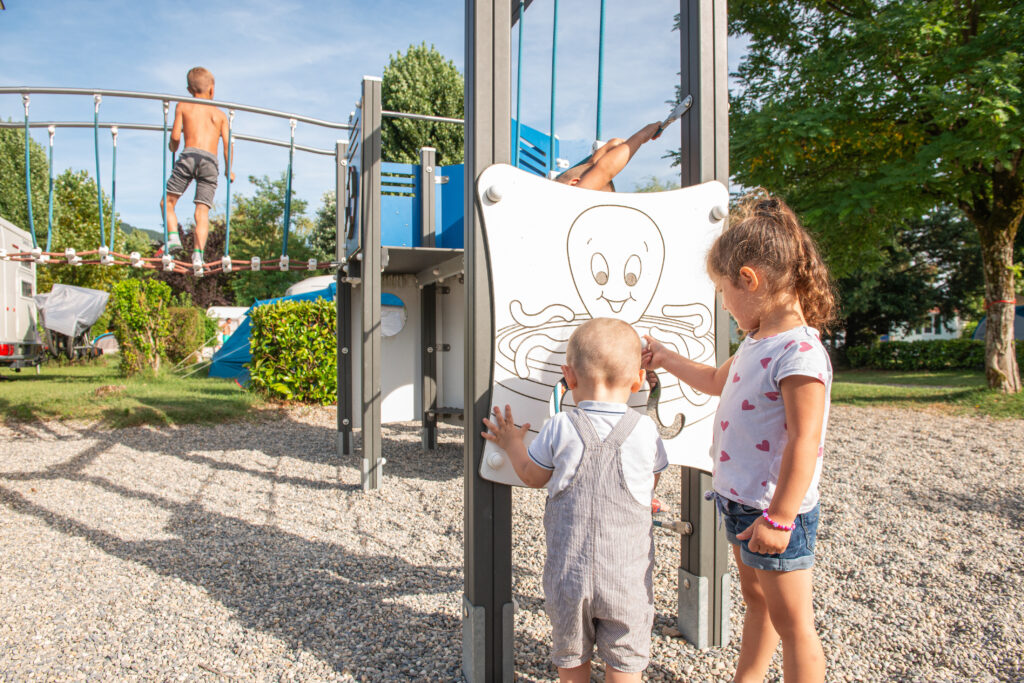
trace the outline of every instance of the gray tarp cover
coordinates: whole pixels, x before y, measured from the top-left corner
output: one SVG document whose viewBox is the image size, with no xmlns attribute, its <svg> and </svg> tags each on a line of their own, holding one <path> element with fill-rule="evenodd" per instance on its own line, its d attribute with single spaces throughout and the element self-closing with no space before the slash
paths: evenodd
<svg viewBox="0 0 1024 683">
<path fill-rule="evenodd" d="M 49 294 L 36 295 L 35 300 L 43 318 L 44 326 L 48 329 L 74 338 L 92 326 L 103 313 L 109 296 L 107 292 L 69 285 L 55 284 Z"/>
</svg>

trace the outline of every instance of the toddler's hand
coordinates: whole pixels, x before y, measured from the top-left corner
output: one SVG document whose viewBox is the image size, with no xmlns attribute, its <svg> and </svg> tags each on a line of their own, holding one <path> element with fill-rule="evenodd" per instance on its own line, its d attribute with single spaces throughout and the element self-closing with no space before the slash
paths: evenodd
<svg viewBox="0 0 1024 683">
<path fill-rule="evenodd" d="M 498 406 L 493 408 L 495 423 L 487 419 L 482 420 L 488 430 L 481 433 L 484 438 L 494 442 L 504 450 L 508 451 L 510 447 L 517 442 L 522 442 L 525 435 L 529 431 L 530 424 L 526 423 L 521 427 L 517 427 L 514 422 L 510 406 L 506 404 L 504 418 Z"/>
<path fill-rule="evenodd" d="M 786 550 L 790 542 L 791 532 L 773 528 L 764 519 L 759 517 L 756 521 L 736 536 L 739 541 L 748 540 L 748 548 L 751 552 L 762 554 L 779 554 Z"/>
</svg>

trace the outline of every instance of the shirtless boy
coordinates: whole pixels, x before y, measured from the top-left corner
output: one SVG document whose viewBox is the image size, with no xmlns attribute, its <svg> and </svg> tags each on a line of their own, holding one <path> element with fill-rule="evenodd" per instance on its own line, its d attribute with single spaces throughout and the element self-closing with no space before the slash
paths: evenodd
<svg viewBox="0 0 1024 683">
<path fill-rule="evenodd" d="M 193 179 L 196 183 L 195 200 L 195 233 L 193 264 L 202 264 L 209 228 L 209 211 L 212 205 L 218 181 L 218 173 L 216 153 L 219 140 L 223 140 L 223 149 L 225 161 L 225 175 L 234 180 L 228 146 L 228 118 L 219 108 L 197 102 L 177 102 L 169 147 L 171 153 L 176 152 L 184 132 L 185 147 L 176 162 L 167 184 L 167 207 L 168 249 L 181 250 L 181 244 L 175 207 L 178 200 Z M 203 67 L 194 67 L 187 73 L 187 90 L 198 100 L 211 100 L 214 96 L 214 79 L 212 73 Z"/>
</svg>

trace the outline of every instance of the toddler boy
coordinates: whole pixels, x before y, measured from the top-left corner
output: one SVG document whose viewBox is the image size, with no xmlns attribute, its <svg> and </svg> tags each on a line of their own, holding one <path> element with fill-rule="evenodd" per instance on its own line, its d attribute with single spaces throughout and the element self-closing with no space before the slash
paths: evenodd
<svg viewBox="0 0 1024 683">
<path fill-rule="evenodd" d="M 208 215 L 213 202 L 218 180 L 217 153 L 218 141 L 222 139 L 226 170 L 224 174 L 234 180 L 228 146 L 228 118 L 221 110 L 213 106 L 187 101 L 177 103 L 169 145 L 170 152 L 176 152 L 184 132 L 185 147 L 175 164 L 167 184 L 167 204 L 168 250 L 181 250 L 181 244 L 175 207 L 178 200 L 193 179 L 196 181 L 195 202 L 195 234 L 193 264 L 202 264 L 209 227 Z M 211 100 L 214 96 L 214 79 L 212 73 L 202 67 L 195 67 L 187 73 L 187 90 L 198 100 Z"/>
<path fill-rule="evenodd" d="M 654 559 L 651 501 L 660 472 L 668 466 L 667 455 L 653 420 L 626 406 L 630 394 L 640 389 L 645 376 L 640 364 L 641 342 L 634 329 L 623 321 L 598 317 L 579 326 L 570 337 L 562 371 L 578 407 L 550 418 L 527 450 L 523 438 L 530 425 L 515 426 L 510 407 L 494 410 L 494 423 L 486 419 L 484 436 L 504 449 L 521 480 L 533 488 L 549 488 L 544 521 L 547 551 L 543 580 L 546 606 L 553 630 L 552 662 L 558 667 L 560 681 L 589 681 L 593 646 L 606 664 L 606 682 L 639 681 L 649 661 L 651 630 L 654 616 L 652 574 Z"/>
</svg>

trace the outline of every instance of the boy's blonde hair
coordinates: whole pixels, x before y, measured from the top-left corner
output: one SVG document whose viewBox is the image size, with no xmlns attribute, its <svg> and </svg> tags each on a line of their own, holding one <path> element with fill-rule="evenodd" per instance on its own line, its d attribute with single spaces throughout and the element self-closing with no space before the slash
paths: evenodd
<svg viewBox="0 0 1024 683">
<path fill-rule="evenodd" d="M 589 169 L 593 167 L 594 163 L 588 158 L 588 159 L 570 168 L 554 177 L 553 180 L 563 184 L 574 184 L 573 181 L 578 181 Z M 615 191 L 614 181 L 609 180 L 607 187 L 612 191 Z"/>
<path fill-rule="evenodd" d="M 193 95 L 204 93 L 210 90 L 214 84 L 214 78 L 211 72 L 203 67 L 194 67 L 187 72 L 187 89 Z"/>
<path fill-rule="evenodd" d="M 628 386 L 638 379 L 641 363 L 641 343 L 636 331 L 626 322 L 611 318 L 594 318 L 580 325 L 570 336 L 566 353 L 566 362 L 576 373 L 580 379 L 603 382 L 606 386 Z"/>
</svg>

